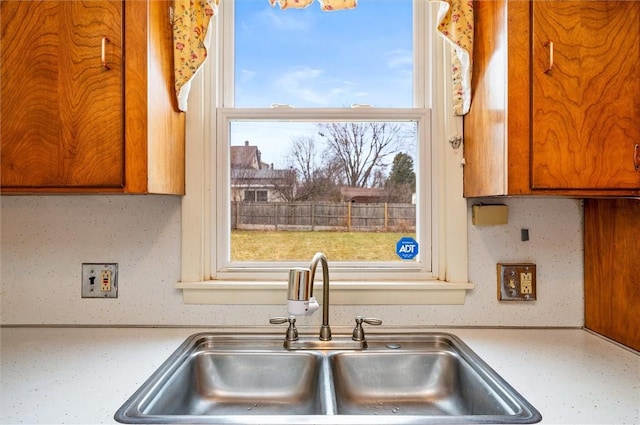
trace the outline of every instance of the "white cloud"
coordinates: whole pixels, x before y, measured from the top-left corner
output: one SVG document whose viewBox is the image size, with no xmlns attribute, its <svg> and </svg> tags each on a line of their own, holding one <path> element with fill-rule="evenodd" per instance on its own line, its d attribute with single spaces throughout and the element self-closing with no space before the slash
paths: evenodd
<svg viewBox="0 0 640 425">
<path fill-rule="evenodd" d="M 260 19 L 267 20 L 269 29 L 275 31 L 307 31 L 309 28 L 308 22 L 298 14 L 294 15 L 285 11 L 266 9 L 260 14 Z"/>
<path fill-rule="evenodd" d="M 385 55 L 388 59 L 387 66 L 392 69 L 404 67 L 411 67 L 413 63 L 412 51 L 399 49 L 392 51 L 386 52 Z"/>
<path fill-rule="evenodd" d="M 275 88 L 280 94 L 281 99 L 285 95 L 287 99 L 286 103 L 296 106 L 316 106 L 320 107 L 337 106 L 347 106 L 352 103 L 354 97 L 363 97 L 368 95 L 364 91 L 354 92 L 355 84 L 347 80 L 338 80 L 327 77 L 324 69 L 300 66 L 292 69 L 282 74 L 274 83 Z"/>
<path fill-rule="evenodd" d="M 320 81 L 320 77 L 324 74 L 324 70 L 305 67 L 297 67 L 292 70 L 283 74 L 276 80 L 275 84 L 277 88 L 286 92 L 294 97 L 299 99 L 303 102 L 294 102 L 294 105 L 298 103 L 321 105 L 325 105 L 329 104 L 331 96 L 331 91 L 319 90 L 318 87 Z"/>
<path fill-rule="evenodd" d="M 244 82 L 252 80 L 256 75 L 257 73 L 254 71 L 246 69 L 242 69 L 241 71 L 240 69 L 240 80 Z"/>
</svg>

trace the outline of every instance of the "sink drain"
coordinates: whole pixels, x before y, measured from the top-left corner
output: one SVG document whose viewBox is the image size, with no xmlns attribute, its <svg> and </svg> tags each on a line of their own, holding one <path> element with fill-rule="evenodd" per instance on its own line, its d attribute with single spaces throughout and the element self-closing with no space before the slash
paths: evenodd
<svg viewBox="0 0 640 425">
<path fill-rule="evenodd" d="M 401 345 L 396 343 L 387 343 L 386 346 L 387 348 L 392 349 L 397 349 L 401 348 Z"/>
</svg>

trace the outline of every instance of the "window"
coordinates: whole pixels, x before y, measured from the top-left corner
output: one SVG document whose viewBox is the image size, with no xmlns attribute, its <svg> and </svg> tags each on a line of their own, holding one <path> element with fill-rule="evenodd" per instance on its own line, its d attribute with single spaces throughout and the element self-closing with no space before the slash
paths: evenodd
<svg viewBox="0 0 640 425">
<path fill-rule="evenodd" d="M 255 191 L 256 201 L 261 202 L 266 202 L 267 200 L 267 193 L 269 193 L 265 190 L 257 190 L 259 191 Z"/>
<path fill-rule="evenodd" d="M 446 163 L 443 147 L 433 142 L 442 139 L 443 127 L 431 125 L 445 113 L 428 108 L 439 95 L 435 79 L 442 78 L 433 61 L 443 49 L 431 33 L 432 12 L 427 2 L 407 0 L 382 0 L 360 3 L 355 10 L 325 13 L 313 8 L 283 11 L 271 8 L 267 1 L 237 0 L 222 2 L 215 25 L 214 47 L 197 90 L 202 107 L 194 120 L 190 109 L 187 139 L 202 140 L 205 162 L 186 177 L 197 182 L 196 194 L 188 193 L 183 205 L 183 282 L 178 286 L 202 300 L 202 290 L 244 288 L 245 301 L 265 302 L 259 291 L 284 288 L 287 268 L 307 264 L 316 250 L 328 253 L 333 292 L 337 291 L 334 282 L 341 282 L 345 295 L 366 285 L 371 296 L 371 284 L 382 291 L 377 302 L 390 303 L 385 291 L 394 291 L 398 303 L 424 303 L 424 298 L 417 301 L 411 291 L 425 288 L 461 291 L 470 287 L 466 282 L 466 238 L 466 213 L 460 191 L 445 191 Z M 419 241 L 419 254 L 409 261 L 396 256 L 396 242 L 405 235 Z M 333 247 L 350 245 L 336 238 L 346 236 L 353 246 L 340 253 Z M 257 249 L 244 249 L 249 243 L 266 248 L 267 256 L 261 257 Z M 457 214 L 444 216 L 444 207 L 457 204 Z M 446 254 L 453 246 L 463 255 L 457 259 Z M 323 231 L 336 241 L 315 239 Z M 275 235 L 281 238 L 269 249 L 270 239 Z M 223 296 L 219 302 L 234 302 Z M 463 282 L 457 286 L 444 280 Z M 405 177 L 398 177 L 404 165 Z M 361 254 L 372 253 L 371 259 Z"/>
<path fill-rule="evenodd" d="M 265 190 L 245 190 L 244 192 L 244 196 L 242 200 L 244 202 L 267 202 L 268 200 L 268 195 L 267 197 L 268 192 Z"/>
</svg>

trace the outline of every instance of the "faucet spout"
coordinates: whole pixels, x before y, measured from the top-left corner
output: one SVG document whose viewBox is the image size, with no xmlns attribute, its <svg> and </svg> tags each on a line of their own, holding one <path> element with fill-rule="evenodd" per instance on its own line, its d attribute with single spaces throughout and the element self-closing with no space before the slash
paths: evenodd
<svg viewBox="0 0 640 425">
<path fill-rule="evenodd" d="M 310 295 L 313 296 L 313 285 L 316 269 L 319 262 L 322 266 L 322 271 L 323 299 L 322 303 L 323 311 L 322 324 L 320 330 L 320 334 L 319 339 L 323 341 L 328 341 L 332 339 L 331 330 L 329 323 L 329 274 L 327 258 L 322 252 L 318 252 L 313 257 L 310 264 Z"/>
</svg>

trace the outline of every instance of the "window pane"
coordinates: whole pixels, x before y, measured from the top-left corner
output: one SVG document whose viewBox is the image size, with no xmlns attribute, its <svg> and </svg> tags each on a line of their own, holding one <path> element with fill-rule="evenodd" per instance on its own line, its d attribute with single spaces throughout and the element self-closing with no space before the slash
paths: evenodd
<svg viewBox="0 0 640 425">
<path fill-rule="evenodd" d="M 244 197 L 242 200 L 242 201 L 247 202 L 254 202 L 255 200 L 255 191 L 251 190 L 245 190 L 244 193 Z"/>
<path fill-rule="evenodd" d="M 256 200 L 259 202 L 267 202 L 268 200 L 268 192 L 265 190 L 260 190 L 256 192 Z"/>
<path fill-rule="evenodd" d="M 235 36 L 234 107 L 268 107 L 273 104 L 288 104 L 300 107 L 343 107 L 355 104 L 368 104 L 378 107 L 413 107 L 413 13 L 411 0 L 390 0 L 360 1 L 356 9 L 333 12 L 322 12 L 317 2 L 304 9 L 281 9 L 271 7 L 267 0 L 235 0 Z"/>
<path fill-rule="evenodd" d="M 403 261 L 396 255 L 396 243 L 404 236 L 416 237 L 416 169 L 418 124 L 414 121 L 394 121 L 294 122 L 282 120 L 254 121 L 231 121 L 230 125 L 230 222 L 231 232 L 230 259 L 235 262 L 308 261 L 316 251 L 322 251 L 333 261 L 353 261 L 392 262 Z"/>
</svg>

